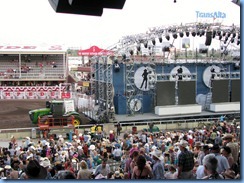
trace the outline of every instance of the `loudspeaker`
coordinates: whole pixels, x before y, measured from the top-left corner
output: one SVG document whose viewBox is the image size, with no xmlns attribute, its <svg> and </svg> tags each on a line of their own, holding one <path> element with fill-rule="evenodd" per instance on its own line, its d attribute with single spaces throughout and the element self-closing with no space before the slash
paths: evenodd
<svg viewBox="0 0 244 183">
<path fill-rule="evenodd" d="M 206 46 L 210 46 L 211 45 L 212 37 L 212 32 L 207 32 L 206 35 L 206 39 L 205 44 Z"/>
<path fill-rule="evenodd" d="M 114 1 L 108 0 L 49 0 L 49 2 L 51 6 L 55 11 L 55 12 L 60 13 L 80 14 L 86 15 L 101 16 L 103 13 L 103 8 L 122 9 L 124 5 L 126 0 L 118 0 Z"/>
</svg>

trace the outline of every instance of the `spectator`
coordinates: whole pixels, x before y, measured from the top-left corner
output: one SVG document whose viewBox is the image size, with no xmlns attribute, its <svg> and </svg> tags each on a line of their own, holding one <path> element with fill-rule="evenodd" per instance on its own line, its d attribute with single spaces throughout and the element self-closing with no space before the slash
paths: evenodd
<svg viewBox="0 0 244 183">
<path fill-rule="evenodd" d="M 155 150 L 150 153 L 152 156 L 154 161 L 152 170 L 153 172 L 153 179 L 165 179 L 164 174 L 164 159 L 162 155 L 162 151 L 156 150 Z"/>
<path fill-rule="evenodd" d="M 207 176 L 203 177 L 203 179 L 224 179 L 224 177 L 220 174 L 217 172 L 218 163 L 218 159 L 217 159 L 214 154 L 209 154 L 205 156 L 203 160 L 204 172 L 205 172 Z"/>
<path fill-rule="evenodd" d="M 94 172 L 95 176 L 96 176 L 100 174 L 106 177 L 107 177 L 107 176 L 110 171 L 110 167 L 108 163 L 107 165 L 107 159 L 103 159 L 102 164 L 98 165 L 95 170 L 95 174 Z"/>
<path fill-rule="evenodd" d="M 81 169 L 79 171 L 77 174 L 77 179 L 91 179 L 92 171 L 88 169 L 88 165 L 87 164 L 83 159 L 80 164 Z"/>
<path fill-rule="evenodd" d="M 224 172 L 228 169 L 230 168 L 227 158 L 221 155 L 220 153 L 220 149 L 219 145 L 215 144 L 211 149 L 211 153 L 213 153 L 218 161 L 217 172 L 220 174 Z"/>
<path fill-rule="evenodd" d="M 25 170 L 25 179 L 46 179 L 47 177 L 47 170 L 42 166 L 41 166 L 37 160 L 30 160 Z"/>
<path fill-rule="evenodd" d="M 187 148 L 188 142 L 184 140 L 181 140 L 179 144 L 180 150 L 181 151 L 178 158 L 178 178 L 181 179 L 192 179 L 193 177 L 193 173 L 192 171 L 194 167 L 194 154 L 190 151 Z"/>
<path fill-rule="evenodd" d="M 153 177 L 152 170 L 150 166 L 150 165 L 147 164 L 146 161 L 145 157 L 143 155 L 139 155 L 136 162 L 136 166 L 134 166 L 132 176 L 131 178 L 134 179 L 151 179 Z"/>
</svg>

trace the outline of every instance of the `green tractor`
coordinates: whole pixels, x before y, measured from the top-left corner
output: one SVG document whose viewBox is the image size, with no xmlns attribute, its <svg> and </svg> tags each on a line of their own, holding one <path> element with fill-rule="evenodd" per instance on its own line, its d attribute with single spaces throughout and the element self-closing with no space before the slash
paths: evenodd
<svg viewBox="0 0 244 183">
<path fill-rule="evenodd" d="M 82 121 L 79 113 L 75 111 L 74 106 L 74 101 L 72 100 L 53 100 L 51 101 L 46 101 L 46 108 L 37 109 L 29 111 L 30 120 L 31 120 L 33 124 L 37 124 L 38 123 L 38 119 L 39 117 L 45 119 L 45 118 L 49 118 L 51 117 L 55 119 L 66 118 L 73 116 L 74 118 L 74 126 L 78 126 L 82 124 Z"/>
</svg>

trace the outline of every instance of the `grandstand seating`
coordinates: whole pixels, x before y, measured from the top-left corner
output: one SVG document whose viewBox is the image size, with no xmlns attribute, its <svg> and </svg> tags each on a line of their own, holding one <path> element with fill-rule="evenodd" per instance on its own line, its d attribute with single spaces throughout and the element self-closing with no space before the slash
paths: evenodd
<svg viewBox="0 0 244 183">
<path fill-rule="evenodd" d="M 25 80 L 62 80 L 66 78 L 66 67 L 64 66 L 63 59 L 63 55 L 49 55 L 45 58 L 44 59 L 42 55 L 21 55 L 21 62 L 17 61 L 19 60 L 19 55 L 1 55 L 0 58 L 0 80 L 4 81 L 5 80 L 20 80 L 18 79 Z"/>
</svg>

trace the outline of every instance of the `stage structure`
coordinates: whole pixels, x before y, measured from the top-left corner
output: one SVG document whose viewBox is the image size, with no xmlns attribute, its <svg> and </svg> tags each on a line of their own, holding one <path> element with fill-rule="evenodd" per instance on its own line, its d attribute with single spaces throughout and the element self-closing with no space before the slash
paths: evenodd
<svg viewBox="0 0 244 183">
<path fill-rule="evenodd" d="M 92 90 L 96 103 L 99 107 L 97 115 L 102 115 L 105 113 L 109 118 L 113 118 L 114 114 L 131 116 L 151 113 L 160 116 L 188 114 L 199 114 L 204 111 L 213 112 L 229 111 L 236 112 L 240 112 L 240 28 L 237 26 L 224 26 L 218 23 L 208 24 L 194 23 L 189 24 L 176 26 L 176 25 L 152 28 L 145 34 L 141 34 L 126 36 L 119 42 L 113 56 L 94 56 L 92 62 Z M 206 38 L 204 46 L 192 47 L 192 39 L 196 36 L 206 36 Z M 181 48 L 177 48 L 174 44 L 177 38 L 180 39 L 187 38 L 191 41 L 185 41 Z M 217 41 L 220 46 L 215 48 L 210 45 Z M 214 111 L 220 104 L 222 109 Z M 218 97 L 222 91 L 224 95 Z"/>
</svg>

